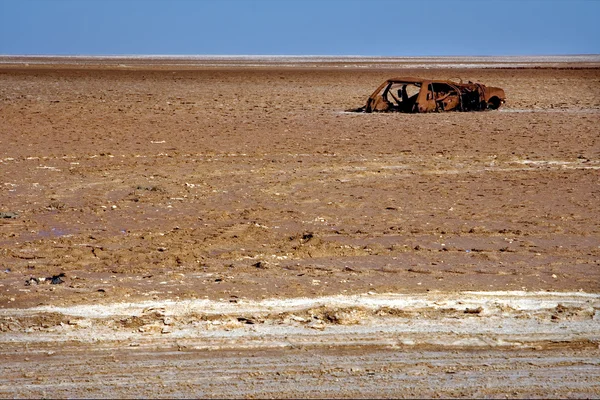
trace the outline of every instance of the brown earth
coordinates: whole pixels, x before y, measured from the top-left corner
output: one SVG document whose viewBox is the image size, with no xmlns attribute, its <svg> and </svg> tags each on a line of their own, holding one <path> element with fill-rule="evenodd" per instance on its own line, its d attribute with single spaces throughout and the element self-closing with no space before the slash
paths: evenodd
<svg viewBox="0 0 600 400">
<path fill-rule="evenodd" d="M 4 64 L 0 66 L 0 278 L 0 309 L 15 309 L 44 305 L 109 304 L 123 301 L 205 299 L 232 301 L 348 294 L 526 290 L 524 291 L 600 292 L 600 67 L 477 69 L 344 68 L 343 64 L 297 67 L 121 66 L 23 65 Z M 441 79 L 459 77 L 506 89 L 507 103 L 500 111 L 417 115 L 345 113 L 345 109 L 361 106 L 374 88 L 387 78 L 402 75 Z M 46 282 L 26 284 L 26 280 L 62 274 L 64 283 L 53 285 Z M 294 390 L 290 395 L 313 394 Z"/>
<path fill-rule="evenodd" d="M 1 211 L 19 215 L 0 220 L 1 308 L 88 301 L 102 302 L 151 296 L 189 298 L 308 296 L 343 293 L 426 291 L 430 290 L 581 290 L 595 292 L 600 288 L 600 148 L 598 124 L 600 120 L 600 69 L 365 70 L 341 68 L 254 68 L 175 70 L 157 67 L 144 70 L 4 67 L 0 71 L 0 125 Z M 505 88 L 509 100 L 500 112 L 456 113 L 420 115 L 343 113 L 345 109 L 361 105 L 379 82 L 392 75 L 414 75 L 444 79 L 457 76 Z M 46 277 L 65 272 L 65 285 L 24 286 L 29 276 Z"/>
</svg>

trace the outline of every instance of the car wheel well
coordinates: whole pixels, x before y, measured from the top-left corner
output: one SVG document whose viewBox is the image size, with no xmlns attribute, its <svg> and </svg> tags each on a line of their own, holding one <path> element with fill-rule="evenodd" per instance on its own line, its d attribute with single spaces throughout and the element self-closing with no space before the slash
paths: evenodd
<svg viewBox="0 0 600 400">
<path fill-rule="evenodd" d="M 494 110 L 499 108 L 501 104 L 501 101 L 499 97 L 495 96 L 493 96 L 488 100 L 488 104 L 487 108 L 490 109 Z"/>
</svg>

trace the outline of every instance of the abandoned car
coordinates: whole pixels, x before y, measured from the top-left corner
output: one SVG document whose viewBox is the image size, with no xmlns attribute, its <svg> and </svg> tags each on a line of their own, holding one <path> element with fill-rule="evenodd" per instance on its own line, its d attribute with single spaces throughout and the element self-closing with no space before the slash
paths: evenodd
<svg viewBox="0 0 600 400">
<path fill-rule="evenodd" d="M 474 111 L 498 109 L 505 101 L 505 94 L 503 89 L 494 87 L 487 87 L 483 84 L 470 82 L 466 83 L 440 80 L 431 80 L 408 77 L 389 79 L 379 86 L 368 99 L 366 105 L 357 109 L 348 110 L 355 112 L 392 112 L 419 113 L 449 111 Z"/>
</svg>

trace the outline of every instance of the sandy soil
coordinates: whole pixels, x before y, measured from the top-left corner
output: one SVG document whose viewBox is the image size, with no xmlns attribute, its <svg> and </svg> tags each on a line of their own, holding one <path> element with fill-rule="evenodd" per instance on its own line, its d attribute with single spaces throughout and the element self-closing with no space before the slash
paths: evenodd
<svg viewBox="0 0 600 400">
<path fill-rule="evenodd" d="M 1 396 L 133 396 L 159 394 L 166 396 L 347 396 L 398 395 L 399 387 L 413 387 L 405 396 L 493 396 L 511 393 L 503 382 L 510 378 L 516 395 L 543 396 L 546 374 L 551 377 L 558 396 L 598 397 L 598 303 L 594 295 L 600 292 L 600 66 L 590 63 L 552 64 L 552 68 L 414 68 L 388 63 L 371 68 L 332 62 L 292 66 L 118 64 L 112 65 L 29 64 L 0 62 L 0 330 L 5 366 L 0 388 Z M 400 75 L 472 80 L 506 89 L 508 103 L 500 111 L 419 115 L 347 113 L 343 110 L 360 106 L 383 79 Z M 438 351 L 451 367 L 467 364 L 471 353 L 493 366 L 498 357 L 528 357 L 516 350 L 524 347 L 553 367 L 540 375 L 530 367 L 502 369 L 488 389 L 471 386 L 483 379 L 477 363 L 464 367 L 476 375 L 462 377 L 455 386 L 424 386 L 400 365 L 413 358 L 420 371 Z M 382 326 L 402 327 L 422 318 L 440 326 L 466 325 L 465 342 L 413 340 L 429 333 L 417 330 L 408 342 L 397 341 L 406 331 L 377 334 Z M 289 321 L 290 308 L 267 313 L 260 301 L 336 298 L 387 298 L 371 311 L 330 301 L 313 305 Z M 248 325 L 257 330 L 279 326 L 288 337 L 303 338 L 306 331 L 340 334 L 345 340 L 309 341 L 306 352 L 270 340 L 258 350 Z M 57 385 L 33 367 L 65 362 L 70 375 L 89 367 L 103 379 L 114 379 L 111 391 L 80 381 Z M 194 370 L 185 362 L 210 363 L 222 357 L 231 368 L 214 374 L 233 384 L 228 390 L 205 389 L 200 380 L 180 387 Z M 286 387 L 275 374 L 252 379 L 252 391 L 237 380 L 254 357 L 263 355 L 273 368 L 290 368 L 299 384 Z M 355 363 L 356 358 L 396 371 L 368 383 L 345 367 L 338 377 L 331 367 Z M 459 303 L 467 291 L 494 291 L 511 298 L 501 314 L 492 303 Z M 146 391 L 154 379 L 146 368 L 164 357 L 170 360 L 168 391 Z M 134 307 L 98 322 L 93 312 L 78 323 L 71 310 L 93 304 L 119 311 L 125 303 Z M 532 329 L 507 341 L 506 332 L 478 331 L 492 321 L 517 327 L 519 319 Z M 228 332 L 238 332 L 242 339 L 206 350 L 206 332 L 217 330 L 227 340 Z M 385 296 L 423 296 L 429 306 L 411 311 Z M 202 307 L 216 308 L 216 328 L 189 329 L 193 321 L 215 321 Z M 150 379 L 143 385 L 117 373 L 125 365 Z M 453 299 L 451 316 L 434 308 L 440 297 Z M 327 359 L 322 375 L 314 375 L 313 352 Z M 8 384 L 19 372 L 30 378 L 21 391 Z M 194 304 L 194 313 L 173 314 L 173 304 Z M 581 367 L 596 384 L 581 379 L 563 378 Z M 560 292 L 571 298 L 544 303 L 544 292 Z M 527 309 L 518 304 L 531 293 L 539 306 Z M 64 274 L 62 284 L 29 281 Z M 352 339 L 375 336 L 384 342 L 353 344 Z M 388 378 L 398 383 L 388 392 L 376 392 Z M 52 352 L 53 357 L 35 355 L 26 345 Z M 334 378 L 346 383 L 344 392 L 335 390 Z M 554 368 L 567 358 L 573 369 Z M 105 361 L 114 352 L 122 362 Z M 456 347 L 473 349 L 457 356 Z M 64 343 L 49 351 L 49 341 Z M 178 333 L 186 344 L 173 344 Z M 260 312 L 244 309 L 254 303 Z"/>
</svg>

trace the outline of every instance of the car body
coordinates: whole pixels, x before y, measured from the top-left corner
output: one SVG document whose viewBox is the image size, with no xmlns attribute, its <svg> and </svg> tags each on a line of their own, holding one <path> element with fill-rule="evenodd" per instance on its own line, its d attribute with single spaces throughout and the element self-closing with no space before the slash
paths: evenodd
<svg viewBox="0 0 600 400">
<path fill-rule="evenodd" d="M 349 111 L 364 112 L 392 112 L 419 113 L 449 111 L 478 111 L 492 109 L 497 109 L 505 102 L 506 98 L 504 90 L 496 87 L 488 87 L 482 84 L 470 82 L 466 83 L 459 83 L 447 80 L 433 80 L 410 77 L 400 77 L 387 80 L 378 87 L 368 99 L 365 106 Z"/>
</svg>

